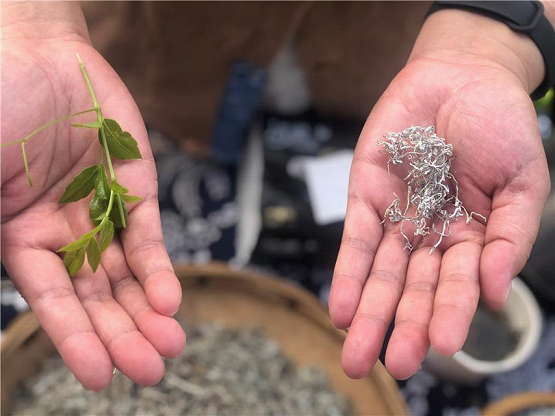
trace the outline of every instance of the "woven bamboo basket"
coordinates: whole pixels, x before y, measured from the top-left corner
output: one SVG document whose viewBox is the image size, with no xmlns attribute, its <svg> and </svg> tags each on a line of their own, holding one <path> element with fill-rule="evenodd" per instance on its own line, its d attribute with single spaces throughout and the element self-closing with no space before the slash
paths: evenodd
<svg viewBox="0 0 555 416">
<path fill-rule="evenodd" d="M 555 392 L 526 391 L 513 394 L 493 403 L 489 404 L 483 411 L 482 416 L 509 416 L 518 414 L 555 415 Z"/>
<path fill-rule="evenodd" d="M 332 387 L 352 401 L 354 414 L 361 415 L 408 415 L 408 410 L 395 381 L 379 362 L 369 375 L 359 380 L 348 379 L 340 366 L 340 356 L 345 333 L 334 328 L 326 311 L 318 299 L 309 292 L 281 279 L 246 270 L 233 270 L 222 264 L 215 263 L 202 266 L 176 267 L 176 273 L 180 279 L 183 291 L 183 303 L 176 316 L 188 326 L 217 321 L 231 328 L 258 327 L 279 343 L 283 351 L 298 367 L 313 366 L 325 371 Z M 2 415 L 6 414 L 12 393 L 21 381 L 37 373 L 44 359 L 55 353 L 53 345 L 32 313 L 20 315 L 6 330 L 1 344 L 2 384 Z"/>
</svg>

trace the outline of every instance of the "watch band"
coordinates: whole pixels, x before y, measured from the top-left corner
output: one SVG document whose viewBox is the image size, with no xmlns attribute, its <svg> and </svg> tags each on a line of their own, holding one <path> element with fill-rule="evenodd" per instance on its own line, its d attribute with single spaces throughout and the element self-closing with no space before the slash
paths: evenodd
<svg viewBox="0 0 555 416">
<path fill-rule="evenodd" d="M 526 34 L 531 38 L 538 47 L 542 55 L 545 65 L 545 76 L 542 82 L 530 96 L 534 100 L 541 98 L 555 83 L 555 31 L 544 14 L 544 5 L 539 1 L 435 1 L 428 11 L 426 17 L 438 10 L 452 8 L 460 9 L 480 14 L 502 22 L 515 31 Z"/>
</svg>

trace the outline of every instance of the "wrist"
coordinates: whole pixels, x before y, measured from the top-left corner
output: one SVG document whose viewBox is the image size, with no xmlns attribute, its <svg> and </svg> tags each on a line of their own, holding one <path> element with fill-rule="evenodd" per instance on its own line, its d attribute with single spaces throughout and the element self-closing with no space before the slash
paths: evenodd
<svg viewBox="0 0 555 416">
<path fill-rule="evenodd" d="M 2 17 L 1 22 L 2 36 L 3 40 L 39 40 L 63 38 L 69 40 L 84 40 L 90 44 L 86 22 L 78 2 L 67 2 L 63 1 L 57 2 L 2 2 L 0 8 Z"/>
<path fill-rule="evenodd" d="M 527 93 L 531 93 L 542 81 L 545 75 L 545 65 L 540 51 L 531 38 L 524 34 L 515 32 L 502 22 L 474 13 L 457 9 L 444 9 L 436 12 L 429 16 L 421 30 L 408 62 L 424 58 L 446 61 L 458 64 L 472 63 L 494 67 L 508 71 Z"/>
</svg>

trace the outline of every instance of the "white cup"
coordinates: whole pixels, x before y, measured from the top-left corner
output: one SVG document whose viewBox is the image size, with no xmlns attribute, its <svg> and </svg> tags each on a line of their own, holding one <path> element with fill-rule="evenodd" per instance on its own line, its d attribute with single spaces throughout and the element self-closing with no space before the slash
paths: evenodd
<svg viewBox="0 0 555 416">
<path fill-rule="evenodd" d="M 504 372 L 514 369 L 526 362 L 537 347 L 541 334 L 543 323 L 542 315 L 538 304 L 534 296 L 522 280 L 517 277 L 513 280 L 511 291 L 505 304 L 499 313 L 503 316 L 503 324 L 508 326 L 508 330 L 516 336 L 514 347 L 503 358 L 493 361 L 480 360 L 470 355 L 463 350 L 459 351 L 452 356 L 442 356 L 431 348 L 423 364 L 424 369 L 444 380 L 462 384 L 471 384 L 493 374 Z M 487 334 L 482 334 L 481 338 L 487 338 Z"/>
</svg>

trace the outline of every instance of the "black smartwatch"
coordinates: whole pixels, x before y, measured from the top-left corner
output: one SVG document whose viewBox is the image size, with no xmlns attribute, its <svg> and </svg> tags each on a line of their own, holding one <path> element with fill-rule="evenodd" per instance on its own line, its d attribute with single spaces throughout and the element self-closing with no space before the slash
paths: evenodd
<svg viewBox="0 0 555 416">
<path fill-rule="evenodd" d="M 426 17 L 436 11 L 448 8 L 460 9 L 480 14 L 502 22 L 515 31 L 526 34 L 531 38 L 538 47 L 544 60 L 546 73 L 543 81 L 531 95 L 532 100 L 536 100 L 544 96 L 551 86 L 555 85 L 555 31 L 544 14 L 544 5 L 539 1 L 454 1 L 435 1 L 428 11 Z"/>
</svg>

